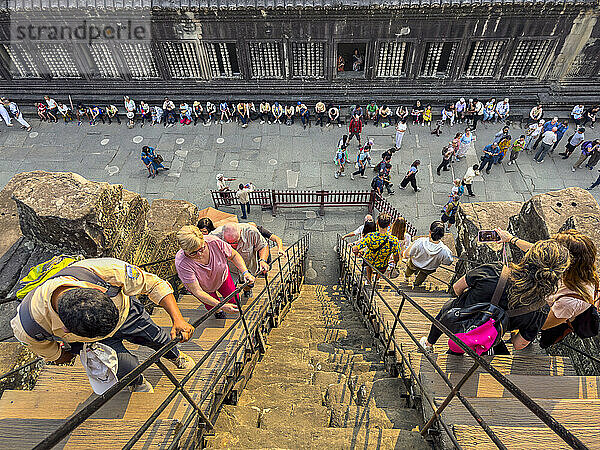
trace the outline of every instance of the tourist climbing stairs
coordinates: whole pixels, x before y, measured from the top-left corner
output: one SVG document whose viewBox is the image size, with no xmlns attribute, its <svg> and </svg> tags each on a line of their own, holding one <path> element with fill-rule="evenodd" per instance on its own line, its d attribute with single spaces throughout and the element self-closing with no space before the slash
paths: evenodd
<svg viewBox="0 0 600 450">
<path fill-rule="evenodd" d="M 206 439 L 208 448 L 294 448 L 329 449 L 371 448 L 390 449 L 429 449 L 429 445 L 416 430 L 421 422 L 416 409 L 408 407 L 405 386 L 401 379 L 392 376 L 386 371 L 372 337 L 365 327 L 358 312 L 352 307 L 335 287 L 304 285 L 298 298 L 293 302 L 282 323 L 268 335 L 266 352 L 235 406 L 225 405 L 216 423 L 215 436 Z"/>
<path fill-rule="evenodd" d="M 143 374 L 154 387 L 154 393 L 132 393 L 126 388 L 119 392 L 62 440 L 57 448 L 100 448 L 104 449 L 196 447 L 202 439 L 202 434 L 210 429 L 201 415 L 214 422 L 222 403 L 236 401 L 264 348 L 264 335 L 279 322 L 281 312 L 298 293 L 302 281 L 304 260 L 308 245 L 308 236 L 299 241 L 279 259 L 276 250 L 271 251 L 274 262 L 268 275 L 269 287 L 264 277 L 257 277 L 252 298 L 242 299 L 243 321 L 232 315 L 226 319 L 210 318 L 197 327 L 194 337 L 179 347 L 196 361 L 205 360 L 195 372 L 177 368 L 167 360 L 162 360 L 174 377 L 176 384 L 188 378 L 183 387 L 191 398 L 184 397 L 167 374 L 153 364 Z M 0 449 L 28 449 L 32 448 L 99 398 L 92 390 L 78 357 L 72 365 L 44 365 L 32 390 L 5 390 L 0 399 Z M 205 308 L 192 295 L 182 295 L 177 302 L 185 319 L 192 322 L 206 314 Z M 170 328 L 170 317 L 161 307 L 154 307 L 152 319 L 161 326 Z M 143 361 L 155 352 L 127 342 L 126 347 Z M 131 440 L 144 424 L 148 429 L 139 435 L 139 441 Z M 191 404 L 190 399 L 200 408 L 200 414 Z"/>
<path fill-rule="evenodd" d="M 451 270 L 440 269 L 420 287 L 414 287 L 413 280 L 404 277 L 404 263 L 400 264 L 400 275 L 392 281 L 395 287 L 381 278 L 376 287 L 363 285 L 360 291 L 362 261 L 354 256 L 348 244 L 340 239 L 341 284 L 340 291 L 362 311 L 365 320 L 385 351 L 387 365 L 396 366 L 401 378 L 407 380 L 407 388 L 411 394 L 409 399 L 420 403 L 424 422 L 428 422 L 452 390 L 440 374 L 441 371 L 453 387 L 473 368 L 474 361 L 471 357 L 446 354 L 448 338 L 444 335 L 439 340 L 429 361 L 416 345 L 421 336 L 427 336 L 431 322 L 421 311 L 399 293 L 403 292 L 428 313 L 435 316 L 450 297 L 448 290 L 453 274 Z M 511 449 L 564 449 L 572 447 L 535 415 L 487 370 L 479 366 L 462 386 L 434 424 L 425 434 L 433 438 L 436 445 L 443 448 L 486 449 L 501 446 Z M 600 435 L 597 431 L 597 419 L 600 415 L 600 376 L 578 376 L 570 359 L 557 356 L 549 356 L 535 344 L 516 352 L 509 343 L 510 355 L 483 356 L 490 364 L 582 442 L 572 442 L 574 448 L 600 448 Z M 482 419 L 476 420 L 461 400 L 465 401 Z M 498 442 L 494 443 L 484 430 L 485 425 Z"/>
</svg>

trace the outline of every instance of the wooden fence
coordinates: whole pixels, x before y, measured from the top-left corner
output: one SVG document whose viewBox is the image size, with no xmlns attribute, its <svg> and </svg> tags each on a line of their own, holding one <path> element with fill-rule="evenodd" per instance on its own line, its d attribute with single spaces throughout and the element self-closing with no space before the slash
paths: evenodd
<svg viewBox="0 0 600 450">
<path fill-rule="evenodd" d="M 403 216 L 385 199 L 372 191 L 329 191 L 275 190 L 256 190 L 249 193 L 250 205 L 271 209 L 274 216 L 279 208 L 318 207 L 320 215 L 324 215 L 324 208 L 329 207 L 367 206 L 370 213 L 375 210 L 381 213 L 388 213 L 394 220 Z M 240 205 L 234 191 L 210 191 L 215 207 Z M 415 227 L 407 221 L 407 230 L 412 236 L 416 235 Z"/>
</svg>

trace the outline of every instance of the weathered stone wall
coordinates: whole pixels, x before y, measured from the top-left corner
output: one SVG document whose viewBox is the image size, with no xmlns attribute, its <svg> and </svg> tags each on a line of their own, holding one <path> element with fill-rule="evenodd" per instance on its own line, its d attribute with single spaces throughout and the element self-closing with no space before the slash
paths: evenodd
<svg viewBox="0 0 600 450">
<path fill-rule="evenodd" d="M 502 245 L 496 244 L 480 244 L 476 243 L 478 231 L 497 227 L 504 228 L 520 238 L 532 242 L 549 238 L 555 233 L 563 229 L 574 228 L 591 237 L 596 243 L 600 243 L 600 207 L 590 193 L 580 188 L 573 187 L 534 196 L 528 202 L 486 202 L 465 204 L 460 207 L 457 217 L 458 238 L 456 244 L 460 256 L 483 263 L 501 260 Z M 567 347 L 566 344 L 596 357 L 600 357 L 600 341 L 599 337 L 583 340 L 570 335 L 564 342 L 551 347 L 547 350 L 550 354 L 570 356 L 579 374 L 586 375 L 600 375 L 600 364 L 596 364 L 588 358 Z M 517 260 L 524 254 L 516 246 L 510 245 L 507 252 L 510 259 Z M 466 267 L 457 264 L 457 274 L 463 275 Z"/>
<path fill-rule="evenodd" d="M 90 181 L 76 174 L 35 171 L 16 175 L 0 193 L 0 204 L 7 212 L 0 220 L 0 230 L 4 231 L 0 244 L 3 254 L 0 258 L 0 298 L 15 298 L 18 282 L 32 267 L 60 253 L 82 254 L 86 257 L 112 256 L 139 265 L 172 257 L 178 249 L 174 235 L 181 226 L 196 223 L 198 215 L 197 207 L 189 202 L 173 200 L 155 200 L 151 205 L 139 194 L 125 190 L 119 185 Z M 8 331 L 7 322 L 14 314 L 17 302 L 0 306 L 0 329 Z M 170 262 L 147 267 L 147 269 L 166 279 L 175 274 L 174 265 Z"/>
</svg>

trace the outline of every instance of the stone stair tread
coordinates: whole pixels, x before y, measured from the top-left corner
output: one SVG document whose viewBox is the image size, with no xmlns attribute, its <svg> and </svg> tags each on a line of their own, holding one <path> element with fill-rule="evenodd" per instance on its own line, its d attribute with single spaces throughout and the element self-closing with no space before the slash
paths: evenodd
<svg viewBox="0 0 600 450">
<path fill-rule="evenodd" d="M 373 427 L 403 429 L 413 429 L 420 421 L 419 414 L 416 410 L 411 408 L 391 407 L 360 406 L 336 403 L 331 406 L 331 418 L 330 427 L 343 428 Z"/>
<path fill-rule="evenodd" d="M 287 429 L 273 431 L 240 427 L 235 434 L 225 433 L 209 438 L 207 448 L 255 448 L 268 449 L 283 448 L 306 449 L 325 449 L 329 450 L 333 448 L 346 449 L 369 448 L 430 450 L 429 446 L 419 433 L 415 432 L 397 429 L 367 428 L 317 428 L 308 430 L 291 427 Z"/>
<path fill-rule="evenodd" d="M 513 398 L 473 398 L 468 401 L 479 412 L 489 425 L 493 425 L 509 427 L 539 427 L 546 428 L 545 424 L 517 399 Z M 595 417 L 600 409 L 600 400 L 596 399 L 537 399 L 532 399 L 545 410 L 549 412 L 558 422 L 567 427 L 584 427 L 590 425 L 590 418 Z M 453 399 L 443 413 L 445 422 L 455 424 L 476 425 L 475 421 L 471 415 L 457 399 Z M 437 397 L 436 402 L 441 403 L 445 397 Z"/>
<path fill-rule="evenodd" d="M 143 424 L 145 420 L 120 420 L 88 419 L 60 443 L 56 447 L 66 449 L 85 448 L 121 449 L 131 437 Z M 33 419 L 26 421 L 18 419 L 0 419 L 0 448 L 20 450 L 32 448 L 57 428 L 64 423 L 64 420 L 56 419 Z M 176 431 L 179 423 L 177 420 L 159 419 L 151 426 L 134 447 L 140 449 L 157 448 L 165 448 Z"/>
<path fill-rule="evenodd" d="M 83 408 L 98 396 L 92 392 L 76 391 L 70 391 L 69 396 L 62 392 L 47 392 L 42 395 L 38 392 L 34 391 L 8 390 L 3 392 L 0 402 L 0 419 L 66 419 Z M 147 419 L 149 410 L 155 410 L 167 396 L 169 392 L 141 393 L 131 393 L 126 390 L 119 393 L 108 402 L 91 417 L 95 419 L 122 419 L 143 420 Z M 160 418 L 181 420 L 190 405 L 182 396 L 177 396 L 161 415 Z"/>
<path fill-rule="evenodd" d="M 525 352 L 519 352 L 512 355 L 483 356 L 494 367 L 504 375 L 512 374 L 521 375 L 547 375 L 554 376 L 577 375 L 573 366 L 569 359 L 557 356 L 552 356 L 532 355 Z M 435 353 L 434 358 L 443 371 L 447 373 L 466 373 L 472 365 L 472 361 L 469 357 Z M 421 371 L 430 372 L 435 371 L 429 363 L 420 353 L 410 353 L 412 365 L 417 373 Z M 485 370 L 479 367 L 475 373 L 485 372 Z"/>
<path fill-rule="evenodd" d="M 565 450 L 572 448 L 560 438 L 551 430 L 547 428 L 529 427 L 514 427 L 492 426 L 491 428 L 505 445 L 510 450 L 539 448 L 546 450 Z M 487 449 L 495 447 L 495 446 L 480 426 L 460 425 L 454 425 L 454 432 L 461 446 L 465 450 L 478 449 Z M 570 431 L 591 449 L 600 447 L 600 443 L 597 426 L 587 426 L 585 427 L 568 427 Z"/>
<path fill-rule="evenodd" d="M 569 376 L 555 377 L 527 375 L 508 375 L 507 378 L 531 397 L 540 398 L 587 399 L 600 399 L 600 377 L 588 376 Z M 477 373 L 472 375 L 460 389 L 461 394 L 466 397 L 491 398 L 513 397 L 514 396 L 488 373 Z M 422 372 L 420 376 L 428 392 L 435 396 L 445 396 L 451 391 L 438 374 Z M 448 376 L 454 385 L 462 378 L 463 374 L 457 373 L 449 373 Z"/>
</svg>

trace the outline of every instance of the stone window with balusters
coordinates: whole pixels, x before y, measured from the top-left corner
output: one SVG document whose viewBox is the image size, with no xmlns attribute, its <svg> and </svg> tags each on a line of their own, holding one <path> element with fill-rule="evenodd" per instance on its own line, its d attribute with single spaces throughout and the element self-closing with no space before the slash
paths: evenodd
<svg viewBox="0 0 600 450">
<path fill-rule="evenodd" d="M 291 42 L 292 64 L 292 76 L 296 78 L 324 78 L 325 74 L 324 68 L 325 60 L 325 42 Z"/>
<path fill-rule="evenodd" d="M 544 39 L 534 40 L 522 40 L 518 42 L 506 73 L 506 77 L 538 77 L 543 66 L 547 61 L 548 55 L 554 44 L 554 40 Z"/>
<path fill-rule="evenodd" d="M 379 78 L 396 78 L 406 76 L 407 68 L 407 62 L 411 44 L 407 42 L 389 41 L 391 42 L 381 42 L 379 45 L 376 75 Z"/>
<path fill-rule="evenodd" d="M 445 78 L 449 77 L 458 46 L 458 42 L 427 42 L 425 46 L 425 52 L 421 67 L 421 76 L 426 77 L 430 77 Z"/>
<path fill-rule="evenodd" d="M 498 64 L 506 46 L 506 41 L 478 40 L 470 44 L 469 51 L 466 58 L 463 75 L 466 77 L 493 77 L 497 75 L 500 69 Z"/>
<path fill-rule="evenodd" d="M 149 43 L 130 42 L 121 42 L 119 45 L 125 63 L 132 79 L 143 80 L 160 78 L 159 72 L 151 46 Z"/>
<path fill-rule="evenodd" d="M 252 79 L 272 78 L 283 79 L 282 56 L 282 46 L 281 42 L 275 41 L 261 41 L 257 42 L 249 42 L 250 75 Z"/>
<path fill-rule="evenodd" d="M 63 43 L 38 43 L 37 45 L 38 51 L 48 70 L 48 76 L 52 78 L 81 78 L 82 76 L 75 62 L 73 50 L 73 46 L 71 44 Z"/>
<path fill-rule="evenodd" d="M 209 42 L 204 44 L 209 63 L 210 71 L 210 76 L 213 78 L 240 78 L 240 70 L 238 61 L 236 44 L 233 42 L 225 42 L 213 43 Z"/>
<path fill-rule="evenodd" d="M 167 68 L 171 77 L 175 79 L 203 79 L 201 67 L 199 63 L 198 51 L 195 42 L 183 41 L 181 42 L 173 41 L 160 42 L 161 48 L 165 57 Z"/>
<path fill-rule="evenodd" d="M 6 53 L 8 69 L 12 78 L 19 79 L 29 79 L 42 78 L 42 74 L 35 61 L 35 58 L 29 48 L 25 45 L 21 43 L 13 43 L 9 44 L 2 44 L 2 48 Z"/>
</svg>

